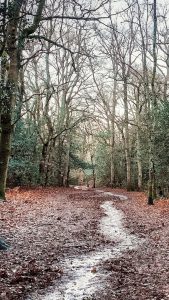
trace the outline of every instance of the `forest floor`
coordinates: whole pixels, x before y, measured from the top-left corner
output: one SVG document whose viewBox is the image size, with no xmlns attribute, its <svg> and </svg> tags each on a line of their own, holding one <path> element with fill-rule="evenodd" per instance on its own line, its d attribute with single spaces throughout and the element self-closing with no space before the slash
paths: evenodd
<svg viewBox="0 0 169 300">
<path fill-rule="evenodd" d="M 0 237 L 5 239 L 11 246 L 8 251 L 0 251 L 0 300 L 28 299 L 32 300 L 37 299 L 53 300 L 60 299 L 71 300 L 75 299 L 118 300 L 156 300 L 169 299 L 169 199 L 157 200 L 153 206 L 148 206 L 145 194 L 137 192 L 128 192 L 118 189 L 104 189 L 104 191 L 110 191 L 117 196 L 106 194 L 92 190 L 76 190 L 72 188 L 65 189 L 57 188 L 38 188 L 30 189 L 9 190 L 7 196 L 7 202 L 0 203 Z M 108 253 L 104 250 L 112 252 L 118 249 L 118 242 L 100 232 L 100 220 L 105 218 L 105 212 L 102 206 L 104 202 L 109 203 L 115 208 L 123 213 L 122 225 L 129 236 L 138 238 L 138 247 L 122 248 L 118 254 L 108 258 L 102 254 L 96 265 L 92 265 L 89 257 L 96 253 Z M 90 272 L 93 276 L 94 282 L 90 284 L 97 287 L 92 290 L 92 294 L 87 296 L 69 296 L 57 297 L 51 293 L 61 286 L 61 288 L 68 286 L 69 277 L 65 275 L 70 272 L 70 266 L 66 267 L 65 261 L 72 261 L 86 257 L 89 262 Z M 116 194 L 128 196 L 128 200 L 120 200 Z M 69 276 L 73 277 L 73 272 L 78 273 L 73 269 Z M 85 279 L 85 274 L 81 274 L 81 280 Z M 70 278 L 70 284 L 74 281 Z"/>
</svg>

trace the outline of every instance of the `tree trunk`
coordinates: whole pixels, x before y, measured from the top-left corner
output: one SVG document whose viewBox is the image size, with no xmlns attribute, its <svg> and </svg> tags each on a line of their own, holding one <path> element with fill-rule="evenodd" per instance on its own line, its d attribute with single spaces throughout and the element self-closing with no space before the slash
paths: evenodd
<svg viewBox="0 0 169 300">
<path fill-rule="evenodd" d="M 39 166 L 39 176 L 40 176 L 39 180 L 42 185 L 46 185 L 46 181 L 47 165 L 47 161 L 48 151 L 49 145 L 49 141 L 48 141 L 43 144 L 41 158 Z"/>
<path fill-rule="evenodd" d="M 12 129 L 11 122 L 11 118 L 10 114 L 5 114 L 1 115 L 1 131 L 0 150 L 0 200 L 5 200 L 5 192 L 7 176 L 8 165 L 10 152 L 11 146 L 11 137 Z"/>
<path fill-rule="evenodd" d="M 112 128 L 111 135 L 111 170 L 110 170 L 111 172 L 110 177 L 111 175 L 110 179 L 110 183 L 112 189 L 113 188 L 115 184 L 115 168 L 114 161 L 115 157 L 114 152 L 114 128 Z M 113 127 L 113 126 L 114 125 L 110 126 Z"/>
<path fill-rule="evenodd" d="M 58 156 L 57 154 L 58 160 L 57 166 L 58 170 L 58 174 L 57 175 L 58 179 L 57 177 L 58 186 L 62 187 L 63 185 L 63 172 L 62 170 L 63 166 L 62 168 L 63 162 L 62 163 L 63 157 L 63 141 L 61 136 L 59 136 L 58 141 Z"/>
<path fill-rule="evenodd" d="M 66 187 L 70 186 L 69 185 L 69 174 L 70 170 L 69 166 L 70 162 L 70 142 L 71 136 L 70 138 L 70 133 L 68 133 L 67 136 L 67 146 L 66 144 L 67 148 L 66 150 L 65 165 L 64 169 L 63 184 Z"/>
<path fill-rule="evenodd" d="M 141 191 L 142 189 L 142 165 L 141 152 L 140 139 L 139 128 L 137 128 L 137 161 L 138 177 L 138 190 Z"/>
<path fill-rule="evenodd" d="M 7 80 L 4 84 L 5 93 L 6 93 L 5 97 L 1 99 L 1 126 L 0 149 L 0 199 L 5 199 L 5 192 L 9 159 L 11 147 L 12 121 L 12 114 L 13 110 L 16 100 L 16 95 L 18 80 L 18 75 L 19 71 L 18 66 L 18 61 L 16 44 L 17 30 L 17 24 L 18 20 L 13 19 L 10 23 L 9 21 L 8 29 L 7 50 L 9 57 L 9 65 L 8 76 Z"/>
<path fill-rule="evenodd" d="M 14 0 L 9 2 L 7 8 L 5 5 L 5 13 L 8 17 L 8 21 L 5 28 L 6 32 L 5 39 L 6 37 L 6 47 L 5 51 L 7 52 L 9 59 L 9 65 L 8 70 L 5 70 L 5 74 L 2 75 L 1 78 L 6 78 L 6 83 L 5 81 L 3 87 L 5 91 L 5 97 L 2 92 L 0 96 L 1 110 L 1 126 L 0 149 L 0 198 L 5 200 L 5 193 L 7 174 L 11 145 L 12 123 L 13 112 L 14 110 L 17 96 L 18 78 L 19 72 L 20 60 L 25 39 L 30 35 L 28 34 L 34 33 L 37 28 L 39 24 L 43 8 L 45 4 L 45 0 L 40 0 L 38 4 L 37 11 L 32 24 L 21 32 L 20 23 L 21 25 L 20 13 L 24 0 Z"/>
<path fill-rule="evenodd" d="M 94 155 L 91 155 L 92 171 L 93 183 L 93 188 L 97 187 L 96 186 L 96 177 L 95 168 L 94 159 Z"/>
<path fill-rule="evenodd" d="M 127 190 L 130 191 L 131 189 L 131 162 L 130 153 L 129 136 L 128 119 L 128 108 L 127 85 L 127 79 L 125 75 L 124 78 L 123 89 L 124 95 L 124 105 L 125 123 L 125 152 L 126 162 L 127 180 Z"/>
<path fill-rule="evenodd" d="M 115 116 L 116 102 L 117 84 L 116 78 L 114 78 L 113 91 L 112 107 L 111 118 L 111 178 L 110 182 L 112 189 L 115 185 L 115 148 L 114 150 L 115 142 Z M 116 68 L 117 70 L 116 61 L 113 66 L 114 72 L 114 76 L 116 77 L 117 72 Z"/>
<path fill-rule="evenodd" d="M 150 136 L 149 139 L 149 177 L 148 198 L 148 204 L 151 205 L 153 204 L 153 200 L 154 200 L 156 196 L 155 179 L 155 171 L 154 152 L 155 142 L 154 144 L 155 138 L 155 113 L 157 105 L 157 100 L 155 86 L 156 73 L 157 65 L 156 41 L 157 37 L 157 20 L 156 9 L 157 11 L 156 4 L 156 0 L 154 0 L 153 5 L 153 55 L 153 71 L 151 84 L 152 92 L 152 102 L 150 107 L 151 109 L 151 114 L 150 116 L 151 124 L 149 124 L 149 129 L 152 128 L 149 131 Z"/>
<path fill-rule="evenodd" d="M 137 183 L 138 190 L 141 191 L 142 189 L 142 160 L 141 149 L 140 132 L 141 125 L 140 116 L 140 103 L 139 99 L 140 91 L 139 87 L 137 87 L 136 102 L 136 114 L 137 136 L 136 146 L 137 152 L 137 172 L 138 176 Z"/>
<path fill-rule="evenodd" d="M 149 176 L 148 191 L 148 203 L 149 205 L 153 205 L 154 204 L 153 201 L 154 200 L 156 196 L 155 189 L 155 170 L 153 160 L 152 162 L 151 157 L 150 155 L 150 160 L 149 165 L 150 163 L 149 172 Z"/>
</svg>

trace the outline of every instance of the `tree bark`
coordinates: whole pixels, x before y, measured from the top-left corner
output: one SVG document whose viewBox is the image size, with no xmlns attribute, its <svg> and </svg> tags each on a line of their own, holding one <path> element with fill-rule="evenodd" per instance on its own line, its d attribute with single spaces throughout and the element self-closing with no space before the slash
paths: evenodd
<svg viewBox="0 0 169 300">
<path fill-rule="evenodd" d="M 0 150 L 0 193 L 0 200 L 5 200 L 5 191 L 7 176 L 8 165 L 10 153 L 11 143 L 11 137 L 12 129 L 11 122 L 11 118 L 10 114 L 4 114 L 2 115 L 1 116 L 1 131 Z"/>
<path fill-rule="evenodd" d="M 148 204 L 151 205 L 153 204 L 153 200 L 154 200 L 156 196 L 155 175 L 154 149 L 155 143 L 154 145 L 155 133 L 155 113 L 157 104 L 157 100 L 155 86 L 156 73 L 157 65 L 156 41 L 157 37 L 157 18 L 156 11 L 157 9 L 156 4 L 156 0 L 154 0 L 153 5 L 153 55 L 153 71 L 151 84 L 152 92 L 151 115 L 152 117 L 150 118 L 152 122 L 149 125 L 149 129 L 152 128 L 149 131 L 150 135 L 149 140 L 149 174 L 148 195 Z"/>
<path fill-rule="evenodd" d="M 127 79 L 125 75 L 123 79 L 124 80 L 123 85 L 123 90 L 124 94 L 123 98 L 124 104 L 125 124 L 125 151 L 126 163 L 127 181 L 127 190 L 130 191 L 131 189 L 131 164 L 130 151 L 129 136 L 128 119 L 128 105 L 127 88 Z"/>
<path fill-rule="evenodd" d="M 94 159 L 94 155 L 91 155 L 92 171 L 93 183 L 93 188 L 97 187 L 96 186 L 96 177 L 95 168 Z"/>
<path fill-rule="evenodd" d="M 5 91 L 5 95 L 3 99 L 1 99 L 2 104 L 1 105 L 1 129 L 0 152 L 0 199 L 5 199 L 5 192 L 9 159 L 11 146 L 12 122 L 12 114 L 13 110 L 16 100 L 16 96 L 18 81 L 19 68 L 18 68 L 17 45 L 16 45 L 18 21 L 17 17 L 19 17 L 19 12 L 16 8 L 16 13 L 15 18 L 11 19 L 8 24 L 7 41 L 7 52 L 9 56 L 9 62 L 8 77 L 5 86 L 4 85 Z"/>
<path fill-rule="evenodd" d="M 64 186 L 67 187 L 69 186 L 69 174 L 70 170 L 69 166 L 70 162 L 70 133 L 68 133 L 67 136 L 67 142 L 66 147 L 67 147 L 66 151 L 65 162 L 64 170 L 63 183 Z"/>
<path fill-rule="evenodd" d="M 138 176 L 137 183 L 138 190 L 141 191 L 142 189 L 142 160 L 141 149 L 140 132 L 141 125 L 140 118 L 140 103 L 139 99 L 140 91 L 139 86 L 137 87 L 136 102 L 136 118 L 137 132 L 136 134 L 137 138 L 136 142 L 137 156 L 137 172 Z"/>
<path fill-rule="evenodd" d="M 138 190 L 141 191 L 142 189 L 142 166 L 141 151 L 140 138 L 139 129 L 137 129 L 137 161 L 138 177 Z"/>
<path fill-rule="evenodd" d="M 110 182 L 112 189 L 115 185 L 115 148 L 114 150 L 115 146 L 115 114 L 117 99 L 116 100 L 117 88 L 117 82 L 116 78 L 117 72 L 117 66 L 115 61 L 114 63 L 113 68 L 115 79 L 114 77 L 113 88 L 113 93 L 112 104 L 111 121 L 111 178 Z"/>
</svg>

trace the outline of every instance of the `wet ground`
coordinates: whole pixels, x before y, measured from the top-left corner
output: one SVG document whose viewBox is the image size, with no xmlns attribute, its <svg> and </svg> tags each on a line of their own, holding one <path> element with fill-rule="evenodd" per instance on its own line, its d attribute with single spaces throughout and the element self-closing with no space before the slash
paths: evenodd
<svg viewBox="0 0 169 300">
<path fill-rule="evenodd" d="M 104 190 L 44 189 L 46 190 L 37 189 L 33 190 L 22 190 L 15 196 L 9 195 L 10 202 L 0 205 L 1 213 L 1 221 L 2 234 L 12 246 L 9 251 L 0 255 L 0 277 L 0 299 L 5 300 L 11 299 L 42 300 L 72 300 L 76 299 L 119 300 L 123 299 L 152 300 L 169 299 L 169 284 L 168 233 L 167 227 L 169 210 L 168 205 L 168 199 L 163 205 L 159 202 L 152 208 L 146 206 L 144 193 L 128 193 L 118 190 Z"/>
<path fill-rule="evenodd" d="M 98 289 L 103 290 L 106 281 L 107 275 L 103 274 L 99 269 L 99 263 L 114 258 L 119 258 L 123 252 L 133 249 L 135 249 L 141 245 L 143 241 L 135 236 L 130 234 L 125 228 L 122 223 L 123 215 L 120 211 L 114 208 L 111 201 L 106 201 L 100 206 L 103 211 L 105 215 L 98 223 L 98 231 L 109 240 L 114 242 L 114 246 L 105 245 L 104 247 L 99 247 L 93 251 L 88 254 L 82 256 L 80 255 L 76 257 L 69 257 L 61 262 L 66 272 L 65 276 L 62 276 L 62 279 L 59 284 L 57 282 L 55 289 L 50 293 L 46 293 L 46 296 L 38 295 L 32 295 L 27 299 L 34 300 L 32 299 L 53 300 L 59 300 L 82 299 L 93 296 Z M 123 195 L 119 195 L 104 191 L 96 190 L 95 192 L 100 194 L 100 197 L 104 197 L 108 195 L 114 199 L 118 201 L 128 199 Z"/>
</svg>

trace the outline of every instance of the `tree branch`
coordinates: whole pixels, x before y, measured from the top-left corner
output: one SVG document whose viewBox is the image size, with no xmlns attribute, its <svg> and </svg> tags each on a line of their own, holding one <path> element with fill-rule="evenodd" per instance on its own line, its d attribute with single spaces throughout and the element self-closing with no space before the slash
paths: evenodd
<svg viewBox="0 0 169 300">
<path fill-rule="evenodd" d="M 34 20 L 32 25 L 24 29 L 21 34 L 21 38 L 26 38 L 31 34 L 35 32 L 38 27 L 39 23 L 40 23 L 43 9 L 45 4 L 45 0 L 40 0 L 39 3 L 36 14 L 34 17 Z"/>
</svg>

